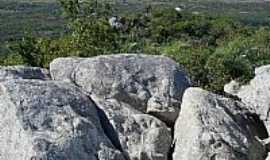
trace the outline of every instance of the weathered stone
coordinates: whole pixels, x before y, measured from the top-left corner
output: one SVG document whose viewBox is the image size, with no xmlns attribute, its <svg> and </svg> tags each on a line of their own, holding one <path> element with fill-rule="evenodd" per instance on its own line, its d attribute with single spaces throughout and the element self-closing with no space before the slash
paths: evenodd
<svg viewBox="0 0 270 160">
<path fill-rule="evenodd" d="M 73 71 L 78 64 L 83 60 L 83 58 L 75 57 L 69 57 L 65 58 L 58 58 L 51 62 L 50 65 L 50 73 L 52 77 L 53 78 L 51 79 L 64 81 L 68 82 L 72 82 L 73 79 L 72 76 Z"/>
<path fill-rule="evenodd" d="M 235 96 L 236 95 L 237 95 L 239 88 L 240 90 L 241 84 L 240 83 L 234 80 L 224 86 L 224 92 L 227 93 L 228 93 Z"/>
<path fill-rule="evenodd" d="M 265 147 L 254 137 L 259 135 L 250 125 L 253 120 L 250 116 L 252 115 L 245 107 L 243 103 L 219 96 L 198 88 L 188 88 L 184 95 L 180 114 L 175 126 L 175 150 L 173 156 L 174 160 L 210 160 L 214 159 L 219 160 L 262 160 L 266 157 Z"/>
<path fill-rule="evenodd" d="M 135 108 L 145 113 L 150 113 L 169 124 L 173 124 L 179 113 L 182 95 L 184 91 L 190 84 L 189 80 L 182 68 L 180 68 L 178 64 L 169 58 L 161 56 L 142 55 L 134 54 L 122 54 L 120 55 L 110 55 L 88 58 L 77 63 L 77 61 L 72 65 L 68 65 L 73 67 L 67 69 L 62 69 L 62 67 L 56 64 L 69 64 L 70 60 L 58 59 L 53 62 L 50 69 L 53 78 L 59 80 L 63 79 L 64 80 L 69 79 L 77 85 L 81 87 L 86 91 L 91 94 L 104 99 L 109 98 L 114 99 L 126 103 Z"/>
<path fill-rule="evenodd" d="M 134 109 L 128 105 L 117 101 L 112 99 L 102 100 L 98 100 L 97 98 L 93 98 L 100 108 L 99 112 L 99 116 L 103 117 L 101 121 L 106 132 L 112 141 L 115 146 L 120 146 L 130 160 L 167 160 L 171 144 L 171 133 L 165 124 L 156 118 L 150 115 L 144 114 Z M 108 118 L 106 121 L 106 117 Z"/>
<path fill-rule="evenodd" d="M 263 66 L 255 70 L 255 76 L 249 83 L 249 84 L 241 86 L 240 84 L 236 82 L 232 82 L 228 84 L 224 87 L 225 92 L 232 94 L 239 97 L 242 101 L 248 105 L 253 107 L 254 108 L 256 112 L 264 122 L 268 131 L 269 134 L 270 132 L 270 81 L 270 65 L 266 66 Z M 235 88 L 230 90 L 228 88 Z"/>
<path fill-rule="evenodd" d="M 111 143 L 104 133 L 100 123 L 95 104 L 76 87 L 63 82 L 44 81 L 36 80 L 10 80 L 0 83 L 0 159 L 3 160 L 124 160 L 123 155 Z"/>
<path fill-rule="evenodd" d="M 18 66 L 11 66 L 3 67 L 5 66 L 0 66 L 0 81 L 14 79 L 35 79 L 48 80 L 50 79 L 49 72 L 48 70 L 36 67 Z"/>
</svg>

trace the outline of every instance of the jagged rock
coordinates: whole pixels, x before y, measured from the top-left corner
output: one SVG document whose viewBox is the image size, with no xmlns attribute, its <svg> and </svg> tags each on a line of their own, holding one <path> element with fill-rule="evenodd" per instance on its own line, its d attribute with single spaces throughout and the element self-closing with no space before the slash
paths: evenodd
<svg viewBox="0 0 270 160">
<path fill-rule="evenodd" d="M 69 67 L 63 69 L 63 64 L 71 62 L 69 59 L 56 59 L 50 67 L 51 73 L 53 78 L 59 80 L 63 79 L 64 80 L 69 79 L 77 85 L 81 87 L 86 91 L 91 94 L 101 98 L 109 98 L 124 102 L 137 109 L 145 113 L 150 113 L 161 119 L 169 124 L 173 124 L 179 113 L 182 95 L 185 89 L 190 86 L 190 82 L 182 68 L 179 67 L 176 62 L 166 57 L 160 56 L 142 55 L 134 54 L 122 54 L 120 55 L 108 55 L 89 58 L 80 61 L 80 63 L 75 62 L 70 69 Z M 56 64 L 61 64 L 60 67 Z"/>
<path fill-rule="evenodd" d="M 107 117 L 108 119 L 106 122 L 106 118 L 101 118 L 103 119 L 102 123 L 107 133 L 111 133 L 108 136 L 112 141 L 115 146 L 120 146 L 127 156 L 131 160 L 167 160 L 171 144 L 171 133 L 165 124 L 156 118 L 150 115 L 144 114 L 134 109 L 128 105 L 117 101 L 113 99 L 103 100 L 98 100 L 97 98 L 93 98 L 100 108 L 99 113 L 100 117 Z"/>
<path fill-rule="evenodd" d="M 265 148 L 255 137 L 257 133 L 251 129 L 252 127 L 248 124 L 254 120 L 252 120 L 249 112 L 241 102 L 236 101 L 216 95 L 198 88 L 188 88 L 184 95 L 180 114 L 175 125 L 175 150 L 173 156 L 173 160 L 210 160 L 214 159 L 221 160 L 264 160 L 266 155 Z"/>
<path fill-rule="evenodd" d="M 0 81 L 14 79 L 35 79 L 48 80 L 50 79 L 49 72 L 48 70 L 36 67 L 18 66 L 0 66 Z"/>
<path fill-rule="evenodd" d="M 242 101 L 248 105 L 252 106 L 255 110 L 256 112 L 264 122 L 267 128 L 269 134 L 270 132 L 270 113 L 269 115 L 270 109 L 270 65 L 266 65 L 268 66 L 263 66 L 256 69 L 255 72 L 255 77 L 249 83 L 249 84 L 241 86 L 241 85 L 236 82 L 232 82 L 228 84 L 224 87 L 225 92 L 232 94 L 239 97 Z M 226 88 L 235 88 L 231 90 L 230 90 Z"/>
<path fill-rule="evenodd" d="M 44 81 L 36 80 L 8 80 L 0 83 L 0 159 L 3 160 L 87 160 L 124 160 L 122 153 L 114 147 L 104 133 L 100 123 L 95 104 L 85 95 L 78 88 L 63 82 Z"/>
</svg>

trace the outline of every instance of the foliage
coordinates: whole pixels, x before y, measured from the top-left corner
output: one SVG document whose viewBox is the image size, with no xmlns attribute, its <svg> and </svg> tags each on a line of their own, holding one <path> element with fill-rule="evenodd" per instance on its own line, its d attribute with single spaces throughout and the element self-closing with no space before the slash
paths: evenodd
<svg viewBox="0 0 270 160">
<path fill-rule="evenodd" d="M 254 27 L 246 26 L 227 17 L 216 16 L 212 16 L 201 14 L 195 14 L 188 12 L 178 12 L 171 8 L 167 8 L 147 9 L 145 13 L 138 14 L 136 13 L 120 16 L 117 20 L 121 25 L 118 27 L 112 27 L 109 22 L 109 18 L 115 13 L 108 4 L 95 1 L 60 0 L 64 10 L 65 15 L 68 19 L 69 32 L 59 37 L 49 38 L 35 37 L 27 35 L 17 43 L 9 46 L 16 58 L 8 57 L 4 58 L 0 63 L 5 64 L 18 64 L 22 63 L 34 66 L 48 67 L 51 60 L 58 57 L 74 56 L 89 57 L 102 54 L 125 53 L 140 53 L 165 55 L 170 57 L 175 60 L 184 67 L 189 74 L 195 86 L 199 86 L 211 90 L 219 92 L 223 91 L 223 85 L 233 79 L 237 79 L 244 82 L 251 78 L 255 67 L 265 64 L 270 63 L 270 28 L 258 26 Z M 13 59 L 10 63 L 7 62 Z"/>
</svg>

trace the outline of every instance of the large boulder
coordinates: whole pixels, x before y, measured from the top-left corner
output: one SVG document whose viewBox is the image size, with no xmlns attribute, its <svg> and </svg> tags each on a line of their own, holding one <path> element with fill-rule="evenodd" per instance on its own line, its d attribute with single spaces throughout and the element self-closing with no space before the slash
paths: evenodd
<svg viewBox="0 0 270 160">
<path fill-rule="evenodd" d="M 175 125 L 175 148 L 173 156 L 173 160 L 249 160 L 264 160 L 266 155 L 265 148 L 255 136 L 260 136 L 256 129 L 255 129 L 250 126 L 254 121 L 251 116 L 252 114 L 245 108 L 246 106 L 240 102 L 236 101 L 216 95 L 198 88 L 188 88 L 184 95 L 180 114 Z"/>
<path fill-rule="evenodd" d="M 81 59 L 79 63 L 75 60 L 75 62 L 69 65 L 72 60 L 63 58 L 54 60 L 50 66 L 51 73 L 53 78 L 59 80 L 63 80 L 70 79 L 70 81 L 81 87 L 90 94 L 104 99 L 108 98 L 117 100 L 126 103 L 135 108 L 145 113 L 150 113 L 164 121 L 168 124 L 173 124 L 179 113 L 182 95 L 185 89 L 190 86 L 190 82 L 182 68 L 175 62 L 167 57 L 161 56 L 130 54 L 122 54 L 120 55 L 111 55 L 99 56 L 91 58 Z M 66 65 L 72 66 L 70 68 L 62 69 Z"/>
<path fill-rule="evenodd" d="M 124 160 L 122 153 L 114 147 L 109 139 L 104 134 L 98 115 L 95 104 L 85 95 L 78 88 L 64 82 L 60 82 L 33 80 L 8 80 L 0 83 L 0 159 L 3 160 Z"/>
<path fill-rule="evenodd" d="M 48 80 L 50 79 L 49 72 L 48 70 L 36 67 L 18 66 L 0 66 L 0 81 L 8 80 L 13 79 L 35 79 Z"/>
<path fill-rule="evenodd" d="M 115 146 L 120 146 L 124 152 L 130 160 L 167 160 L 169 153 L 172 141 L 171 136 L 171 132 L 163 122 L 152 116 L 147 114 L 144 114 L 134 109 L 127 104 L 122 103 L 117 101 L 113 99 L 102 100 L 94 99 L 99 107 L 99 116 L 102 117 L 102 124 L 105 131 L 112 141 Z"/>
<path fill-rule="evenodd" d="M 270 107 L 270 65 L 266 65 L 268 66 L 263 66 L 255 70 L 255 76 L 247 85 L 243 85 L 243 86 L 239 83 L 235 81 L 233 81 L 225 86 L 224 88 L 225 92 L 232 94 L 238 97 L 245 103 L 248 105 L 252 106 L 255 110 L 256 112 L 265 123 L 265 124 L 269 134 L 270 132 L 270 113 L 269 115 Z"/>
</svg>

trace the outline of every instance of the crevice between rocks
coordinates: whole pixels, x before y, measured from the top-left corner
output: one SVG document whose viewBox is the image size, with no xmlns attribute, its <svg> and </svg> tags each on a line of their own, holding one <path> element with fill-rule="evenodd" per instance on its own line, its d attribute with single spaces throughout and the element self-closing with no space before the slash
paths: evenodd
<svg viewBox="0 0 270 160">
<path fill-rule="evenodd" d="M 91 97 L 91 93 L 89 93 L 83 89 L 80 85 L 77 84 L 75 78 L 76 77 L 72 72 L 72 81 L 73 85 L 74 85 L 80 89 L 83 93 L 87 95 L 89 99 L 96 107 L 98 117 L 102 128 L 104 133 L 106 136 L 110 141 L 114 147 L 122 153 L 125 159 L 126 160 L 130 160 L 130 159 L 126 153 L 125 155 L 125 153 L 120 142 L 119 136 L 110 122 L 105 113 L 97 104 Z"/>
<path fill-rule="evenodd" d="M 94 103 L 96 107 L 98 117 L 102 128 L 104 133 L 106 136 L 110 141 L 114 147 L 122 153 L 125 159 L 126 160 L 130 160 L 130 159 L 126 153 L 125 155 L 125 153 L 120 142 L 119 136 L 118 134 L 110 122 L 107 116 L 104 111 L 100 108 L 99 107 L 92 98 L 88 95 L 89 98 L 92 103 Z"/>
<path fill-rule="evenodd" d="M 265 127 L 264 123 L 257 114 L 253 113 L 252 113 L 248 115 L 250 118 L 249 117 L 250 121 L 249 121 L 251 128 L 251 130 L 256 131 L 258 138 L 262 139 L 266 139 L 270 137 L 269 136 L 266 126 Z"/>
<path fill-rule="evenodd" d="M 173 155 L 175 148 L 174 132 L 174 127 L 169 128 L 171 129 L 171 134 L 172 140 L 170 148 L 168 155 L 168 158 L 166 159 L 171 160 L 173 160 Z"/>
<path fill-rule="evenodd" d="M 104 111 L 100 108 L 99 107 L 91 97 L 91 93 L 88 92 L 84 90 L 81 86 L 77 84 L 75 79 L 76 77 L 73 73 L 72 75 L 72 83 L 81 90 L 89 97 L 90 101 L 91 101 L 95 104 L 97 112 L 101 125 L 102 128 L 105 134 L 111 142 L 113 146 L 121 152 L 126 160 L 130 160 L 129 156 L 126 154 L 125 153 L 120 142 L 118 133 L 116 132 L 114 128 L 111 124 Z M 172 124 L 168 123 L 164 122 L 166 121 L 160 119 L 160 117 L 152 113 L 146 113 L 153 116 L 157 118 L 166 124 L 169 129 L 170 127 L 171 132 L 171 136 L 172 140 L 170 148 L 167 156 L 167 160 L 173 160 L 173 154 L 175 149 L 174 132 L 174 127 L 175 123 Z"/>
<path fill-rule="evenodd" d="M 101 110 L 98 106 L 96 107 L 97 111 L 100 121 L 102 127 L 105 134 L 110 140 L 116 149 L 117 149 L 122 152 L 123 152 L 123 151 L 120 141 L 118 137 L 119 137 L 118 133 L 116 132 L 114 128 L 111 124 L 103 110 L 102 109 Z"/>
</svg>

